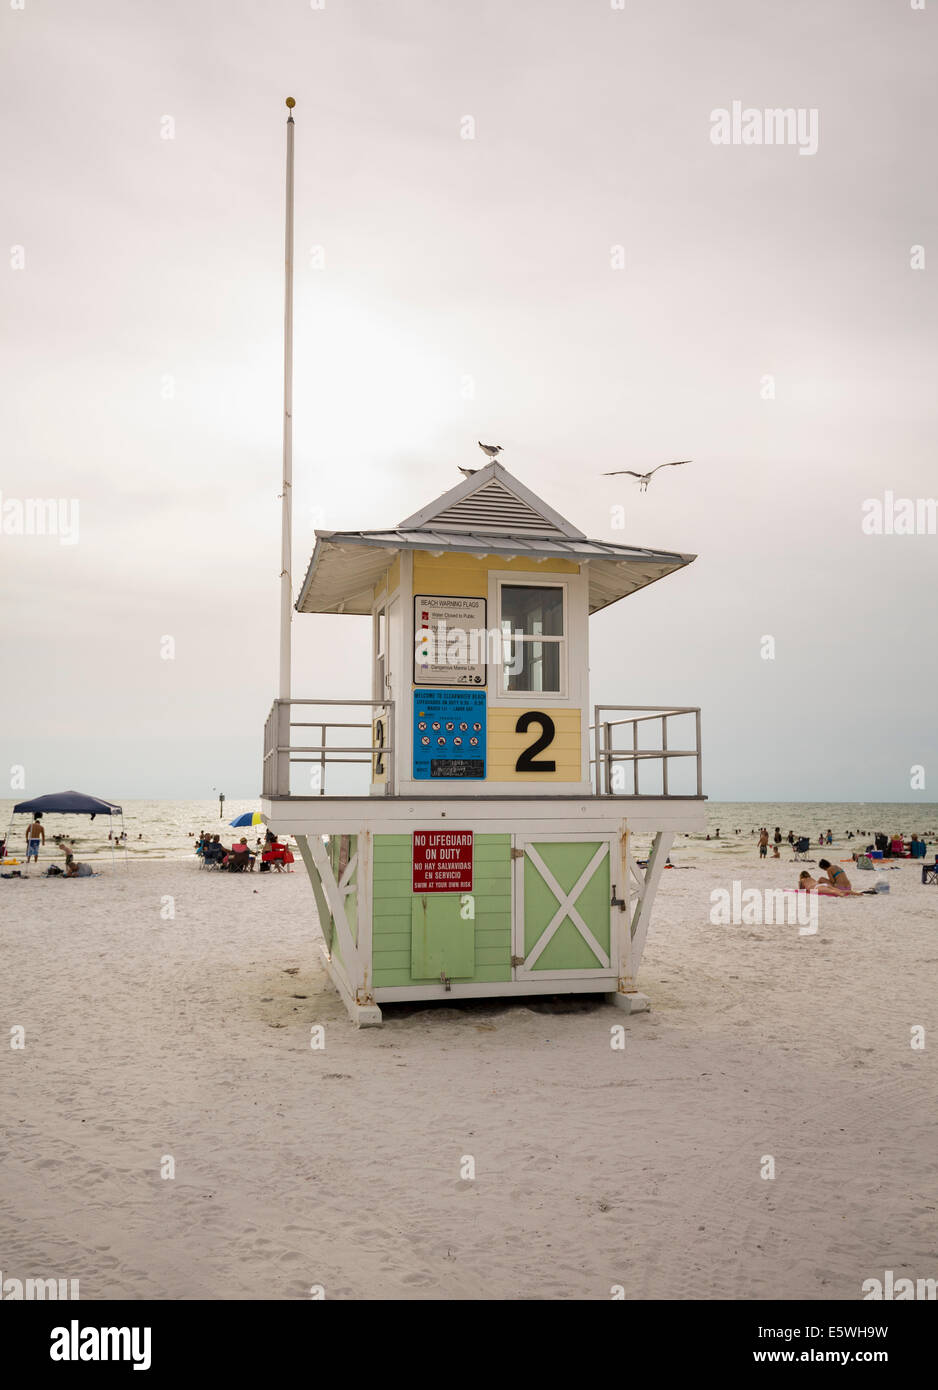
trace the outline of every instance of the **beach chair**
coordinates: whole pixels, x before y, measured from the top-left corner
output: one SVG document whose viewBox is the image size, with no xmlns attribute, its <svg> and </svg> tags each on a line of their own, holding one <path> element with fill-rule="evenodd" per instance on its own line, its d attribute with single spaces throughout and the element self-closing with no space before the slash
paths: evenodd
<svg viewBox="0 0 938 1390">
<path fill-rule="evenodd" d="M 936 854 L 935 861 L 931 864 L 922 864 L 922 884 L 938 884 L 938 854 Z"/>
<path fill-rule="evenodd" d="M 262 855 L 262 868 L 265 864 L 268 870 L 275 867 L 278 872 L 283 872 L 284 863 L 293 863 L 293 857 L 284 843 L 274 841 L 269 842 Z"/>
<path fill-rule="evenodd" d="M 793 862 L 815 862 L 813 861 L 808 861 L 807 855 L 810 848 L 810 841 L 808 837 L 803 836 L 796 839 L 793 844 Z"/>
</svg>

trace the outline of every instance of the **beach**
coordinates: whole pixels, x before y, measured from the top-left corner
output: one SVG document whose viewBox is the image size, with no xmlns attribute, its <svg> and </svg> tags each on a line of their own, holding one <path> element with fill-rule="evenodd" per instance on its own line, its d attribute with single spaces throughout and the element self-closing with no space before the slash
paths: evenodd
<svg viewBox="0 0 938 1390">
<path fill-rule="evenodd" d="M 937 896 L 912 862 L 881 873 L 889 894 L 819 902 L 819 931 L 802 935 L 797 925 L 714 925 L 712 889 L 793 887 L 799 873 L 786 844 L 780 861 L 759 862 L 748 824 L 743 845 L 674 848 L 675 869 L 663 873 L 639 981 L 652 1010 L 632 1017 L 585 997 L 385 1007 L 382 1028 L 356 1031 L 320 965 L 314 900 L 306 874 L 226 875 L 201 871 L 194 856 L 102 866 L 100 877 L 66 882 L 37 876 L 0 884 L 1 997 L 5 1028 L 24 1028 L 25 1047 L 9 1050 L 4 1070 L 0 1265 L 4 1277 L 78 1277 L 82 1299 L 355 1299 L 690 1299 L 859 1299 L 865 1278 L 937 1275 L 934 1235 L 938 1194 L 930 1130 L 937 1090 L 930 1029 L 938 975 Z M 911 1046 L 917 1025 L 926 1028 L 924 1049 Z M 857 888 L 875 875 L 853 873 Z"/>
</svg>

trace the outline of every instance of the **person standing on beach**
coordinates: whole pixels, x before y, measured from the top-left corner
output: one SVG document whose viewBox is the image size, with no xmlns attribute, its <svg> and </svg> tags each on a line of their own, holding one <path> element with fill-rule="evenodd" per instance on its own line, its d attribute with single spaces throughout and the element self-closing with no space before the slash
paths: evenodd
<svg viewBox="0 0 938 1390">
<path fill-rule="evenodd" d="M 759 854 L 760 858 L 766 859 L 769 836 L 767 828 L 763 827 L 761 831 L 758 844 Z"/>
<path fill-rule="evenodd" d="M 31 856 L 38 865 L 38 855 L 41 841 L 44 847 L 45 839 L 44 827 L 41 823 L 41 813 L 35 813 L 34 819 L 27 828 L 26 832 L 27 848 L 26 862 L 28 866 Z"/>
<path fill-rule="evenodd" d="M 774 833 L 774 844 L 777 845 L 781 844 L 782 838 L 780 827 L 776 826 Z"/>
</svg>

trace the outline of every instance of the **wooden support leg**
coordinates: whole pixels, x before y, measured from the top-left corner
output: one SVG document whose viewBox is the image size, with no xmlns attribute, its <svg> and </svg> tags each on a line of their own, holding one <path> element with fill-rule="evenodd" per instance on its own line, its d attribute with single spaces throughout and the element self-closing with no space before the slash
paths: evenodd
<svg viewBox="0 0 938 1390">
<path fill-rule="evenodd" d="M 331 953 L 332 941 L 332 922 L 331 913 L 324 894 L 320 876 L 312 857 L 307 836 L 296 834 L 295 838 L 312 886 L 317 908 L 320 927 L 327 948 Z"/>
<path fill-rule="evenodd" d="M 644 886 L 632 926 L 632 960 L 633 970 L 637 973 L 644 950 L 655 895 L 660 878 L 674 840 L 674 832 L 658 831 L 655 836 L 644 878 Z"/>
<path fill-rule="evenodd" d="M 346 884 L 338 885 L 320 840 L 317 836 L 312 847 L 307 836 L 297 835 L 296 839 L 312 885 L 323 930 L 324 944 L 322 951 L 324 964 L 332 981 L 344 1002 L 351 1021 L 358 1027 L 378 1026 L 382 1021 L 381 1012 L 370 994 L 366 994 L 358 948 L 351 935 L 345 909 Z M 331 923 L 335 923 L 335 935 L 338 939 L 339 957 L 334 954 Z M 347 878 L 354 866 L 349 864 L 343 879 Z"/>
<path fill-rule="evenodd" d="M 630 943 L 628 953 L 624 958 L 617 993 L 606 997 L 608 1001 L 630 1013 L 644 1012 L 651 1006 L 648 997 L 636 990 L 635 979 L 641 962 L 658 884 L 674 840 L 673 832 L 658 831 L 655 836 L 647 865 L 632 914 L 630 928 Z M 630 860 L 631 845 L 626 846 L 626 860 Z M 634 878 L 637 872 L 631 869 Z"/>
</svg>

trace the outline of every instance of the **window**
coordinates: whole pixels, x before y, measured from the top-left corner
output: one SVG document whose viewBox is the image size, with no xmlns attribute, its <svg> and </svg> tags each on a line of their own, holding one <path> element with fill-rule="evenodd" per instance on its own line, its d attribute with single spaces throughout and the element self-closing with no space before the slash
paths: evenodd
<svg viewBox="0 0 938 1390">
<path fill-rule="evenodd" d="M 499 594 L 499 615 L 502 651 L 501 693 L 521 692 L 563 694 L 566 683 L 565 588 L 561 585 L 528 585 L 501 583 Z"/>
</svg>

